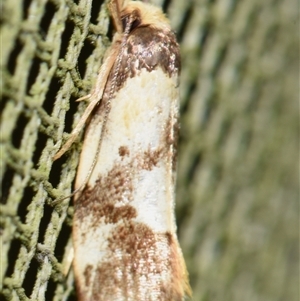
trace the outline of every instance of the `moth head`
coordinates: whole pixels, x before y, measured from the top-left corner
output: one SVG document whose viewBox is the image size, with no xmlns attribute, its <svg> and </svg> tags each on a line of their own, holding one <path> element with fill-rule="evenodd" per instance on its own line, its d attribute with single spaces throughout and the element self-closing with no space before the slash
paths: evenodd
<svg viewBox="0 0 300 301">
<path fill-rule="evenodd" d="M 139 27 L 143 27 L 150 26 L 157 29 L 170 30 L 170 25 L 168 20 L 163 13 L 160 8 L 154 6 L 146 3 L 130 1 L 125 4 L 121 13 L 121 17 L 124 31 L 129 22 L 131 23 L 130 28 L 130 32 Z"/>
</svg>

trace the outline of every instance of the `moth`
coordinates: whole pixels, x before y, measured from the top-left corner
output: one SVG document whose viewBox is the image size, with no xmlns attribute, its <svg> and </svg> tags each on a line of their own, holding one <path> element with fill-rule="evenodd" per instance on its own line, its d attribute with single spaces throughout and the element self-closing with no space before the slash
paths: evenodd
<svg viewBox="0 0 300 301">
<path fill-rule="evenodd" d="M 116 31 L 112 44 L 108 51 L 96 81 L 94 90 L 84 98 L 89 98 L 90 102 L 80 121 L 71 134 L 70 138 L 54 158 L 59 158 L 71 145 L 84 125 L 87 124 L 75 185 L 74 205 L 75 209 L 73 227 L 74 258 L 73 262 L 78 295 L 80 301 L 181 301 L 191 294 L 186 267 L 177 237 L 174 210 L 174 190 L 176 178 L 176 151 L 179 126 L 179 93 L 180 49 L 168 20 L 159 8 L 145 3 L 129 1 L 110 0 L 109 7 Z"/>
</svg>

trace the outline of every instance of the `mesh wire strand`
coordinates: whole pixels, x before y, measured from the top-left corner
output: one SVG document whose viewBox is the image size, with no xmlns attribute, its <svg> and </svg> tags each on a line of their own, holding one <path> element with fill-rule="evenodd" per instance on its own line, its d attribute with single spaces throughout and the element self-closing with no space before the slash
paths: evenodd
<svg viewBox="0 0 300 301">
<path fill-rule="evenodd" d="M 158 0 L 156 4 L 162 5 L 167 12 L 181 44 L 182 58 L 181 95 L 181 133 L 179 149 L 177 200 L 177 215 L 179 236 L 188 267 L 195 300 L 262 301 L 298 300 L 299 208 L 298 163 L 298 122 L 299 72 L 298 67 L 299 39 L 298 35 L 299 21 L 297 2 L 293 0 L 195 1 L 176 0 L 163 2 Z M 109 21 L 106 5 L 98 0 L 83 0 L 76 2 L 68 0 L 4 0 L 2 10 L 1 43 L 1 229 L 1 296 L 6 300 L 76 300 L 72 270 L 65 278 L 62 271 L 71 244 L 72 202 L 66 200 L 55 206 L 50 205 L 54 199 L 71 193 L 81 146 L 78 141 L 61 160 L 53 163 L 51 159 L 78 120 L 85 107 L 84 103 L 76 104 L 74 100 L 90 91 L 109 42 Z"/>
</svg>

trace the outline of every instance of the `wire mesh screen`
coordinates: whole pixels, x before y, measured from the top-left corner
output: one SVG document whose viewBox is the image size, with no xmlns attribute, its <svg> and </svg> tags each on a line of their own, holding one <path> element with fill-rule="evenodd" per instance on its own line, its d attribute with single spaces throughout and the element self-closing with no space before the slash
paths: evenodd
<svg viewBox="0 0 300 301">
<path fill-rule="evenodd" d="M 168 13 L 181 45 L 182 57 L 181 100 L 181 135 L 180 139 L 176 212 L 179 236 L 188 267 L 195 300 L 262 301 L 298 300 L 299 266 L 299 218 L 298 155 L 299 39 L 298 35 L 299 23 L 297 0 L 243 0 L 190 1 L 174 0 L 165 2 L 155 1 Z M 87 104 L 74 102 L 79 97 L 89 93 L 101 64 L 105 50 L 110 43 L 112 32 L 106 4 L 99 0 L 4 0 L 2 4 L 1 37 L 1 284 L 1 298 L 5 300 L 76 300 L 72 270 L 65 276 L 63 271 L 71 247 L 72 201 L 65 200 L 53 206 L 53 200 L 71 193 L 81 147 L 80 138 L 62 159 L 52 163 L 52 158 L 77 122 Z"/>
</svg>

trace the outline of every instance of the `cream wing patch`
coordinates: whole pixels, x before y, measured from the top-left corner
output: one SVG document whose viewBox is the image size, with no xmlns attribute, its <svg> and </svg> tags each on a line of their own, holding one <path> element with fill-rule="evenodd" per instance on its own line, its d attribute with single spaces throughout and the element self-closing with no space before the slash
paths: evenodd
<svg viewBox="0 0 300 301">
<path fill-rule="evenodd" d="M 89 279 L 95 287 L 81 285 L 88 300 L 181 300 L 184 293 L 184 278 L 185 269 L 182 256 L 177 242 L 174 215 L 174 143 L 178 125 L 178 96 L 177 77 L 169 77 L 159 68 L 151 72 L 142 69 L 139 76 L 128 79 L 123 88 L 118 91 L 114 98 L 101 145 L 101 153 L 89 180 L 88 187 L 76 202 L 76 210 L 74 223 L 74 235 L 76 254 L 80 259 L 75 261 L 75 270 L 77 274 L 86 275 L 88 266 Z M 90 148 L 95 149 L 99 140 L 99 130 L 97 124 L 103 112 L 100 107 L 89 127 L 87 134 Z M 86 168 L 91 162 L 89 149 L 85 147 L 82 152 L 76 185 L 80 185 L 86 176 Z M 174 277 L 178 277 L 178 281 L 174 281 Z M 163 88 L 161 82 L 166 83 Z"/>
<path fill-rule="evenodd" d="M 101 153 L 89 179 L 88 186 L 93 187 L 100 175 L 105 175 L 116 165 L 128 165 L 133 158 L 139 174 L 134 183 L 135 193 L 132 203 L 136 199 L 135 207 L 144 206 L 138 211 L 138 216 L 149 226 L 158 231 L 174 231 L 174 223 L 172 219 L 167 226 L 165 217 L 171 206 L 165 201 L 157 204 L 157 199 L 168 199 L 171 204 L 174 200 L 174 183 L 170 183 L 173 171 L 171 164 L 173 164 L 172 160 L 160 162 L 163 156 L 172 156 L 172 144 L 168 140 L 172 140 L 170 127 L 178 125 L 178 97 L 177 78 L 170 78 L 160 69 L 150 72 L 142 70 L 139 76 L 128 79 L 125 85 L 115 96 L 108 120 L 101 147 Z M 82 151 L 76 182 L 76 188 L 85 180 L 87 173 L 87 166 L 91 165 L 93 158 L 93 150 L 97 149 L 102 128 L 98 121 L 102 119 L 103 112 L 100 108 L 89 126 L 87 134 L 88 139 L 84 142 L 87 146 Z M 146 207 L 151 213 L 144 218 Z M 141 199 L 146 200 L 142 205 Z M 161 85 L 162 80 L 166 85 Z M 126 196 L 123 196 L 125 202 Z"/>
</svg>

